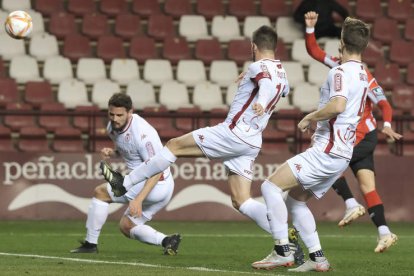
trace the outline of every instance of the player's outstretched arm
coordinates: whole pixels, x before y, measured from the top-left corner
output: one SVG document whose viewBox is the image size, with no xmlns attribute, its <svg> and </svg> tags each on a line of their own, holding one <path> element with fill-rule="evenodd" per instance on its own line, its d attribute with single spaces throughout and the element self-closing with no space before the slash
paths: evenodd
<svg viewBox="0 0 414 276">
<path fill-rule="evenodd" d="M 403 137 L 402 135 L 394 131 L 391 126 L 384 126 L 382 130 L 380 131 L 384 134 L 392 141 L 399 140 Z"/>
<path fill-rule="evenodd" d="M 383 129 L 380 131 L 384 134 L 392 141 L 398 140 L 402 138 L 402 135 L 398 133 L 393 130 L 391 125 L 392 117 L 392 108 L 386 98 L 384 98 L 384 99 L 378 102 L 377 104 L 380 109 L 382 113 L 382 116 L 384 123 Z"/>
</svg>

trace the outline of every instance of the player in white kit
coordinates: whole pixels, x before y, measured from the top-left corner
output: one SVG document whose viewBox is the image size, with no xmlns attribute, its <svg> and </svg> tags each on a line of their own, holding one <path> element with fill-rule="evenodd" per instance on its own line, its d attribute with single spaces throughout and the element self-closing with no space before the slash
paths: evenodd
<svg viewBox="0 0 414 276">
<path fill-rule="evenodd" d="M 174 181 L 169 168 L 167 168 L 158 174 L 133 186 L 123 195 L 117 196 L 113 193 L 109 184 L 103 184 L 96 187 L 88 213 L 86 224 L 87 232 L 85 240 L 79 247 L 70 252 L 75 253 L 98 253 L 97 244 L 101 229 L 107 219 L 109 204 L 113 202 L 117 203 L 130 204 L 120 222 L 120 230 L 126 237 L 150 244 L 162 246 L 165 255 L 176 255 L 181 238 L 179 234 L 168 236 L 146 225 L 158 211 L 165 207 L 171 198 L 174 187 Z M 115 149 L 111 148 L 103 148 L 101 152 L 102 158 L 107 159 L 115 155 L 121 156 L 130 171 L 162 149 L 162 144 L 156 130 L 146 121 L 137 114 L 133 114 L 131 98 L 127 94 L 115 93 L 108 102 L 108 116 L 110 121 L 107 128 L 108 134 L 115 145 Z"/>
<path fill-rule="evenodd" d="M 366 47 L 369 39 L 369 29 L 365 23 L 356 19 L 347 18 L 343 24 L 340 47 L 342 54 L 342 65 L 332 68 L 329 72 L 327 80 L 321 88 L 318 110 L 307 115 L 299 122 L 298 127 L 301 131 L 307 131 L 312 122 L 317 122 L 317 127 L 313 139 L 313 146 L 304 152 L 293 157 L 283 164 L 262 184 L 261 188 L 267 207 L 268 217 L 275 246 L 271 253 L 265 258 L 252 264 L 255 269 L 270 269 L 280 266 L 292 266 L 294 259 L 288 245 L 288 209 L 292 216 L 292 221 L 309 251 L 310 259 L 300 266 L 289 271 L 301 272 L 310 271 L 328 271 L 331 267 L 323 253 L 316 228 L 315 220 L 305 202 L 312 197 L 321 198 L 347 167 L 351 158 L 356 137 L 356 128 L 363 112 L 368 90 L 368 77 L 361 60 L 361 54 Z M 289 195 L 285 203 L 282 195 L 283 191 L 289 191 Z"/>
<path fill-rule="evenodd" d="M 256 222 L 261 228 L 270 233 L 270 227 L 266 217 L 266 205 L 251 198 L 250 189 L 253 175 L 252 168 L 255 160 L 260 150 L 262 142 L 262 132 L 265 128 L 278 100 L 289 93 L 289 87 L 284 68 L 279 60 L 275 60 L 274 53 L 277 41 L 277 34 L 273 28 L 266 26 L 262 26 L 253 33 L 252 45 L 253 63 L 249 66 L 247 71 L 240 81 L 237 92 L 231 106 L 227 117 L 224 122 L 212 127 L 201 128 L 177 138 L 171 139 L 161 151 L 149 160 L 137 167 L 128 175 L 124 178 L 119 173 L 112 171 L 110 167 L 103 166 L 103 175 L 112 186 L 113 191 L 121 194 L 134 185 L 166 169 L 180 157 L 206 157 L 210 159 L 222 159 L 228 171 L 228 183 L 230 187 L 232 203 L 236 209 Z"/>
</svg>

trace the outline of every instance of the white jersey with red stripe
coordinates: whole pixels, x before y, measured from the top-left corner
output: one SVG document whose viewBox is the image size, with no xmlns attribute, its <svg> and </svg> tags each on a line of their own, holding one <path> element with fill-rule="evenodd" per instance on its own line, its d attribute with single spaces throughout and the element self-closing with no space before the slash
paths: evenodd
<svg viewBox="0 0 414 276">
<path fill-rule="evenodd" d="M 233 133 L 243 141 L 255 147 L 261 147 L 262 139 L 262 133 L 265 128 L 272 113 L 280 97 L 288 95 L 289 91 L 289 86 L 285 70 L 279 60 L 263 59 L 250 64 L 246 73 L 240 82 L 236 93 L 227 117 L 225 121 Z M 266 112 L 261 116 L 257 116 L 252 108 L 254 103 L 260 103 Z"/>
<path fill-rule="evenodd" d="M 114 143 L 118 152 L 126 164 L 129 170 L 132 170 L 153 156 L 163 148 L 161 141 L 157 132 L 149 123 L 137 114 L 133 114 L 130 120 L 124 128 L 120 131 L 113 130 L 110 123 L 108 123 L 107 130 L 109 136 Z M 163 177 L 161 177 L 161 180 L 171 174 L 169 168 L 164 171 Z"/>
<path fill-rule="evenodd" d="M 318 109 L 323 108 L 333 97 L 341 97 L 346 98 L 347 102 L 345 111 L 341 113 L 337 116 L 328 120 L 318 122 L 314 138 L 314 146 L 320 149 L 326 153 L 350 160 L 352 156 L 353 149 L 356 139 L 356 129 L 364 110 L 365 103 L 369 87 L 368 78 L 365 68 L 361 62 L 350 60 L 330 70 L 328 75 L 328 79 L 321 88 L 321 95 Z"/>
</svg>

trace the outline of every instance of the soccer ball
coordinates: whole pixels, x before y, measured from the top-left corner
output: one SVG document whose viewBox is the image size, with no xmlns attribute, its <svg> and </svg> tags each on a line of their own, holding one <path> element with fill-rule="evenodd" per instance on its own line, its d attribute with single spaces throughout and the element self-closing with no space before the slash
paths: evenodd
<svg viewBox="0 0 414 276">
<path fill-rule="evenodd" d="M 12 11 L 8 16 L 5 22 L 5 29 L 8 34 L 9 35 L 13 38 L 18 39 L 22 39 L 28 36 L 31 32 L 33 27 L 32 20 L 31 16 L 26 12 L 24 11 Z"/>
</svg>

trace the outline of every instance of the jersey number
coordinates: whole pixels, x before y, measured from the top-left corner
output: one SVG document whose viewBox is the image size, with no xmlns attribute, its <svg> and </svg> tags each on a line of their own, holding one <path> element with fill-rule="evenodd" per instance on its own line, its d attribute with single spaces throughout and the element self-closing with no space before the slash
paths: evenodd
<svg viewBox="0 0 414 276">
<path fill-rule="evenodd" d="M 364 110 L 366 101 L 366 97 L 368 88 L 366 87 L 365 87 L 363 95 L 361 101 L 358 113 L 358 114 L 356 115 L 361 116 Z"/>
<path fill-rule="evenodd" d="M 280 83 L 276 85 L 276 94 L 275 96 L 268 105 L 265 111 L 266 113 L 271 114 L 273 111 L 278 101 L 279 101 L 281 88 L 281 83 Z"/>
</svg>

